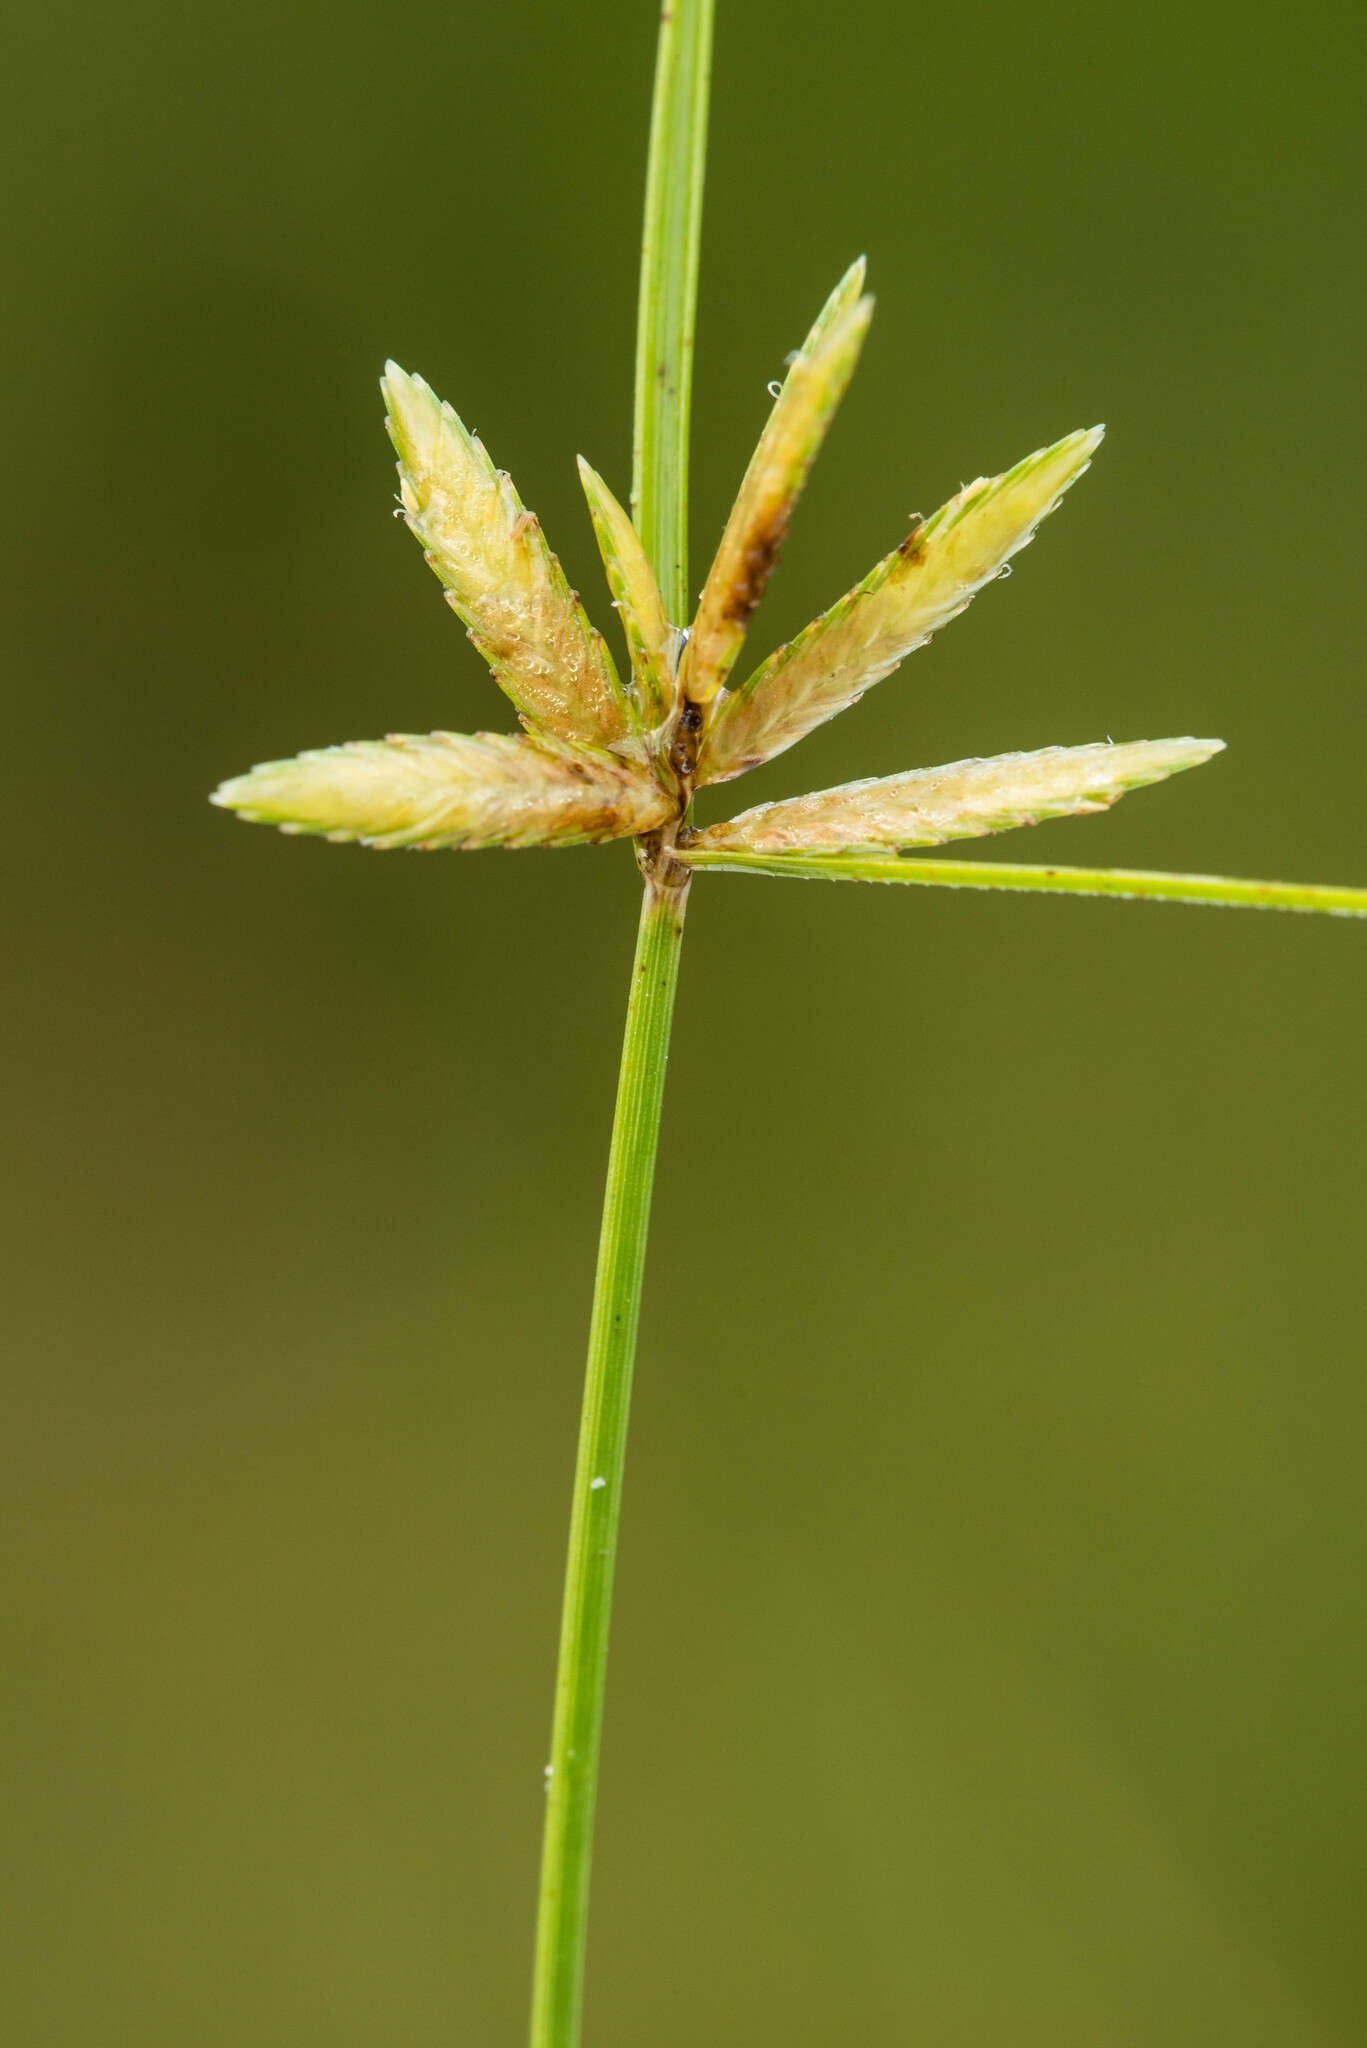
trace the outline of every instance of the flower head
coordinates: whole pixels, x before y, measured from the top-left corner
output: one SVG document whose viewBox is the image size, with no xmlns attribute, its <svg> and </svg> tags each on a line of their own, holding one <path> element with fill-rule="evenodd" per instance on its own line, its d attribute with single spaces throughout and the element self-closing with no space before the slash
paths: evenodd
<svg viewBox="0 0 1367 2048">
<path fill-rule="evenodd" d="M 789 748 L 888 675 L 1000 574 L 1089 465 L 1104 430 L 1077 431 L 994 478 L 975 480 L 911 532 L 857 585 L 735 687 L 731 679 L 804 482 L 855 367 L 872 311 L 861 258 L 836 287 L 788 369 L 728 520 L 689 629 L 668 619 L 655 577 L 627 511 L 582 458 L 579 473 L 631 662 L 626 682 L 509 478 L 427 384 L 390 363 L 382 380 L 389 432 L 398 455 L 402 513 L 472 640 L 516 710 L 525 734 L 398 736 L 325 748 L 257 767 L 219 787 L 212 800 L 251 820 L 382 848 L 558 845 L 632 837 L 646 870 L 684 880 L 693 865 L 762 864 L 771 871 L 818 872 L 821 858 L 857 854 L 896 861 L 905 851 L 1106 808 L 1125 792 L 1208 760 L 1223 742 L 1191 738 L 1049 749 L 923 769 L 763 805 L 700 831 L 688 823 L 695 789 L 734 778 Z"/>
</svg>

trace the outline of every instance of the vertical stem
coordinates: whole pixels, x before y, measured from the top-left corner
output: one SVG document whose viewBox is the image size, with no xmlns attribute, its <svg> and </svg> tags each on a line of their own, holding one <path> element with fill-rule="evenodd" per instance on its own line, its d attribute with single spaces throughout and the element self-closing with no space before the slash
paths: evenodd
<svg viewBox="0 0 1367 2048">
<path fill-rule="evenodd" d="M 531 2048 L 579 2048 L 593 1831 L 612 1594 L 629 1406 L 661 1108 L 689 877 L 658 850 L 642 860 L 647 876 L 627 1013 L 599 1246 L 565 1581 L 543 1851 L 531 2022 Z M 688 434 L 713 0 L 664 0 L 654 94 L 643 244 L 636 378 L 633 510 L 673 622 L 687 617 Z"/>
<path fill-rule="evenodd" d="M 647 888 L 642 910 L 628 1008 L 603 1216 L 574 1487 L 547 1796 L 531 2034 L 532 2048 L 576 2048 L 579 2043 L 593 1829 L 615 1557 L 633 1365 L 656 1149 L 683 922 L 683 899 Z"/>
</svg>

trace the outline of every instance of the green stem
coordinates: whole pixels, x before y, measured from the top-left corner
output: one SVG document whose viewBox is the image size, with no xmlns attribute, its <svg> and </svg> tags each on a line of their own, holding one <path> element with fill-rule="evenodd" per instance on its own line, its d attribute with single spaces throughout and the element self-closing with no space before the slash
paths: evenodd
<svg viewBox="0 0 1367 2048">
<path fill-rule="evenodd" d="M 881 856 L 801 854 L 768 855 L 690 847 L 679 851 L 690 867 L 758 873 L 782 877 L 864 881 L 963 888 L 1018 890 L 1189 902 L 1216 906 L 1261 908 L 1367 917 L 1367 889 L 1152 871 L 1039 866 Z"/>
<path fill-rule="evenodd" d="M 576 2048 L 579 2043 L 593 1830 L 613 1580 L 631 1387 L 658 1131 L 683 925 L 683 899 L 648 888 L 642 910 L 626 1024 L 602 1226 L 571 1518 L 547 1796 L 531 2032 L 532 2048 Z"/>
<path fill-rule="evenodd" d="M 665 852 L 642 848 L 646 882 L 624 1036 L 597 1264 L 564 1591 L 544 1837 L 532 2004 L 531 2048 L 579 2048 L 592 1848 L 613 1584 L 629 1407 L 663 1091 L 689 878 Z M 687 617 L 688 435 L 713 0 L 665 0 L 660 30 L 647 183 L 636 372 L 633 510 L 672 621 Z"/>
</svg>

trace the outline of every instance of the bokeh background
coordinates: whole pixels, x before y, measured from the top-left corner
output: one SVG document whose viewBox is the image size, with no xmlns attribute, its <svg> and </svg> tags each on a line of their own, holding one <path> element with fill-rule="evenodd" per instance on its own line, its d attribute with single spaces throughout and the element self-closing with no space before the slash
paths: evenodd
<svg viewBox="0 0 1367 2048">
<path fill-rule="evenodd" d="M 8 2038 L 40 2048 L 430 2048 L 521 2039 L 561 1563 L 592 1255 L 637 887 L 628 850 L 387 858 L 245 830 L 203 799 L 247 763 L 351 736 L 512 722 L 399 523 L 375 380 L 386 353 L 423 372 L 488 439 L 608 623 L 574 453 L 626 490 L 636 261 L 654 8 L 55 3 L 12 24 L 4 99 L 3 663 L 8 695 L 6 1686 Z M 595 1894 L 588 2041 L 679 2048 L 872 2042 L 956 2048 L 1332 2048 L 1365 2029 L 1363 1018 L 1367 935 L 1353 924 L 1143 906 L 917 895 L 711 877 L 696 887 L 677 1024 L 628 1484 Z M 1104 817 L 1001 846 L 1019 856 L 1367 882 L 1361 635 L 1363 17 L 1347 4 L 1252 12 L 1230 0 L 940 10 L 721 0 L 696 387 L 696 582 L 789 350 L 860 247 L 880 301 L 872 339 L 755 631 L 767 651 L 966 479 L 1097 417 L 1112 429 L 1096 468 L 1003 585 L 858 709 L 749 782 L 744 800 L 996 749 L 1191 732 L 1225 735 L 1227 756 Z"/>
</svg>

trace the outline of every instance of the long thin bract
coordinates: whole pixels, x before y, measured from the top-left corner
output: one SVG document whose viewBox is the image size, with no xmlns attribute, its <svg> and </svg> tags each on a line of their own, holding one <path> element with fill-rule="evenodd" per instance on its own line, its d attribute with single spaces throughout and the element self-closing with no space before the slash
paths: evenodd
<svg viewBox="0 0 1367 2048">
<path fill-rule="evenodd" d="M 985 890 L 1027 891 L 1102 897 L 1163 900 L 1215 906 L 1309 912 L 1338 916 L 1367 917 L 1367 889 L 1154 871 L 1017 865 L 972 861 L 934 860 L 916 856 L 903 860 L 886 855 L 758 854 L 702 849 L 679 855 L 697 869 L 751 873 L 783 878 L 865 882 Z"/>
</svg>

